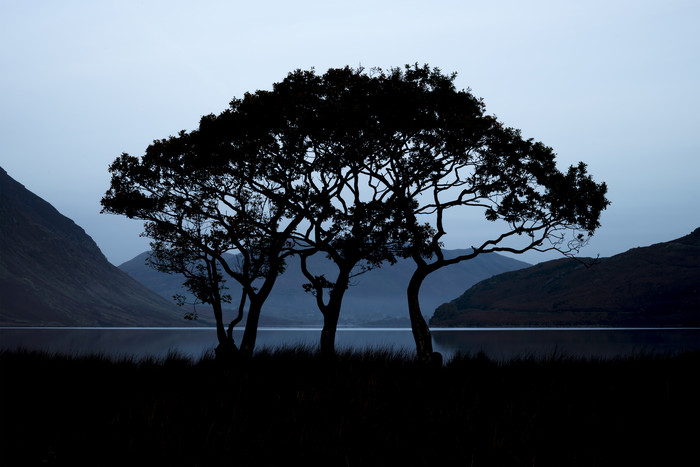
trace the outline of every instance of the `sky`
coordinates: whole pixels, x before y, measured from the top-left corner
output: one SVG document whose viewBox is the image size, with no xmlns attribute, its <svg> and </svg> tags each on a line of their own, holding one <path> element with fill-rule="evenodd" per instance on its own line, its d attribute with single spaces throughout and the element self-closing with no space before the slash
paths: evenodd
<svg viewBox="0 0 700 467">
<path fill-rule="evenodd" d="M 458 73 L 455 85 L 485 99 L 486 112 L 555 150 L 560 170 L 583 160 L 596 181 L 606 181 L 611 205 L 602 215 L 601 226 L 581 255 L 606 257 L 637 247 L 679 238 L 700 226 L 700 2 L 695 0 L 566 2 L 562 1 L 255 1 L 23 1 L 0 0 L 0 164 L 12 177 L 76 222 L 90 235 L 113 264 L 118 265 L 148 249 L 148 240 L 139 236 L 143 224 L 120 216 L 100 214 L 100 200 L 109 185 L 108 165 L 123 152 L 139 157 L 153 140 L 195 129 L 201 116 L 225 110 L 232 98 L 281 82 L 291 70 L 315 68 L 320 74 L 331 67 L 392 67 L 419 63 Z M 447 248 L 471 247 L 485 220 L 464 217 L 445 242 Z M 553 253 L 529 253 L 520 258 L 531 263 L 557 258 Z"/>
</svg>

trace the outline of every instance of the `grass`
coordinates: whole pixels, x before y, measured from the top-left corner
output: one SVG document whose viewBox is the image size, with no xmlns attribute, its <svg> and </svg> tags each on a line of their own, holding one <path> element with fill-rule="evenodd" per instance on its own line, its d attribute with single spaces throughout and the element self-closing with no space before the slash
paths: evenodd
<svg viewBox="0 0 700 467">
<path fill-rule="evenodd" d="M 529 465 L 700 465 L 700 352 L 671 355 L 638 355 L 610 360 L 568 358 L 564 355 L 496 362 L 481 355 L 458 355 L 441 367 L 427 367 L 414 361 L 409 355 L 376 349 L 364 352 L 344 352 L 331 362 L 306 347 L 259 351 L 252 360 L 225 367 L 208 355 L 195 362 L 174 353 L 163 359 L 112 359 L 101 356 L 69 356 L 30 352 L 1 352 L 0 465 Z"/>
</svg>

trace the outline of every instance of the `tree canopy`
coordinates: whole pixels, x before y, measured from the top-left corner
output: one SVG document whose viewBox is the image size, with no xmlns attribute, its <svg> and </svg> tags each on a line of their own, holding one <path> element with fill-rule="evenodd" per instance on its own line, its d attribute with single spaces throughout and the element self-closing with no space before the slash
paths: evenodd
<svg viewBox="0 0 700 467">
<path fill-rule="evenodd" d="M 123 154 L 111 167 L 112 185 L 103 199 L 104 211 L 146 220 L 146 235 L 175 251 L 191 250 L 203 254 L 241 284 L 250 301 L 246 344 L 251 351 L 259 312 L 288 256 L 297 254 L 323 317 L 322 349 L 331 353 L 343 296 L 352 276 L 400 257 L 413 258 L 417 268 L 407 287 L 407 305 L 420 358 L 429 359 L 432 353 L 430 333 L 418 305 L 419 288 L 427 275 L 440 268 L 492 251 L 557 250 L 567 255 L 576 254 L 599 226 L 600 215 L 608 204 L 605 184 L 594 182 L 582 162 L 563 172 L 556 167 L 554 150 L 541 143 L 524 139 L 518 130 L 507 127 L 485 111 L 485 104 L 468 90 L 458 91 L 454 85 L 455 75 L 444 75 L 439 69 L 416 65 L 388 70 L 332 69 L 321 75 L 313 71 L 296 70 L 268 91 L 258 91 L 233 100 L 223 113 L 203 117 L 197 130 L 152 143 L 140 159 Z M 472 247 L 470 253 L 447 260 L 442 253 L 442 242 L 447 234 L 446 219 L 462 216 L 465 209 L 482 212 L 485 220 L 498 224 L 498 235 L 474 245 L 459 231 L 458 240 Z M 324 255 L 338 267 L 334 279 L 313 274 L 305 259 L 317 254 Z M 239 252 L 243 263 L 230 266 L 222 253 Z M 221 281 L 217 277 L 206 283 L 217 288 Z"/>
</svg>

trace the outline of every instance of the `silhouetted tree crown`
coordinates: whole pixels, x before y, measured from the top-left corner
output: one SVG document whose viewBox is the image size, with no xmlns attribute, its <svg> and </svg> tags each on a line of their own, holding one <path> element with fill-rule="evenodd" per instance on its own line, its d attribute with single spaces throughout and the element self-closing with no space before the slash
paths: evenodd
<svg viewBox="0 0 700 467">
<path fill-rule="evenodd" d="M 446 75 L 436 68 L 415 65 L 387 70 L 339 68 L 320 75 L 313 71 L 296 70 L 268 91 L 257 91 L 231 101 L 229 108 L 220 114 L 203 117 L 197 130 L 153 143 L 140 160 L 124 154 L 111 166 L 112 185 L 102 202 L 105 210 L 148 221 L 146 235 L 158 240 L 167 232 L 167 244 L 176 250 L 195 249 L 213 257 L 229 275 L 241 283 L 255 305 L 261 306 L 269 290 L 257 290 L 252 283 L 264 277 L 271 288 L 288 255 L 295 254 L 302 258 L 302 268 L 324 317 L 322 348 L 331 349 L 343 295 L 352 276 L 400 257 L 413 258 L 417 268 L 407 287 L 408 308 L 420 357 L 431 359 L 430 333 L 418 305 L 419 288 L 426 276 L 439 268 L 489 252 L 502 251 L 556 250 L 568 255 L 576 254 L 599 226 L 601 212 L 607 207 L 606 184 L 594 182 L 583 163 L 558 171 L 553 149 L 527 138 L 486 113 L 484 101 L 454 87 L 455 75 Z M 465 208 L 482 212 L 487 221 L 498 223 L 498 234 L 473 246 L 469 253 L 447 260 L 441 253 L 447 218 L 459 217 Z M 305 260 L 315 254 L 326 255 L 337 267 L 337 277 L 316 276 Z M 223 262 L 222 252 L 239 251 L 247 261 L 236 268 Z"/>
</svg>

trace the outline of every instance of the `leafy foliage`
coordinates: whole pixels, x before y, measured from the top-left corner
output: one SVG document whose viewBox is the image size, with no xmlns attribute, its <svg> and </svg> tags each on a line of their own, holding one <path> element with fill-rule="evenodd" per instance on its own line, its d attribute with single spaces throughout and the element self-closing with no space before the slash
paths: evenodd
<svg viewBox="0 0 700 467">
<path fill-rule="evenodd" d="M 401 257 L 415 259 L 416 271 L 407 287 L 408 305 L 419 354 L 428 359 L 432 351 L 429 331 L 419 309 L 418 292 L 425 277 L 439 268 L 493 251 L 557 250 L 567 255 L 575 255 L 599 226 L 600 213 L 608 206 L 605 183 L 594 183 L 582 162 L 564 172 L 557 170 L 554 151 L 542 143 L 523 139 L 519 130 L 506 127 L 493 116 L 486 114 L 484 102 L 468 90 L 458 91 L 454 85 L 455 76 L 427 66 L 408 66 L 389 70 L 340 68 L 319 75 L 314 71 L 295 70 L 270 90 L 253 92 L 232 101 L 226 112 L 203 117 L 197 130 L 153 143 L 140 160 L 124 154 L 111 166 L 112 186 L 103 200 L 104 210 L 146 220 L 145 235 L 153 238 L 159 267 L 186 275 L 188 285 L 202 301 L 221 301 L 217 294 L 223 283 L 218 267 L 241 284 L 257 314 L 289 255 L 300 255 L 303 273 L 325 319 L 321 347 L 331 351 L 343 296 L 353 276 Z M 460 257 L 445 259 L 441 249 L 446 230 L 445 218 L 460 216 L 463 208 L 482 211 L 486 220 L 499 223 L 499 234 L 477 245 Z M 334 279 L 310 271 L 307 258 L 318 254 L 327 256 L 339 270 Z M 227 265 L 222 253 L 236 250 L 244 258 L 241 265 Z"/>
</svg>

